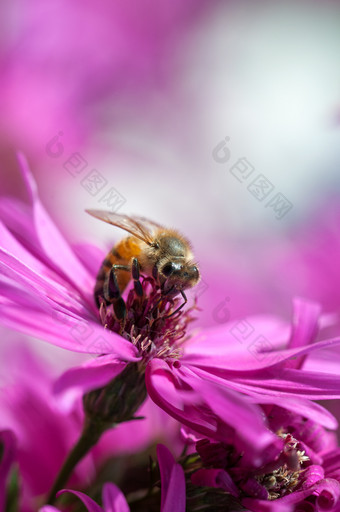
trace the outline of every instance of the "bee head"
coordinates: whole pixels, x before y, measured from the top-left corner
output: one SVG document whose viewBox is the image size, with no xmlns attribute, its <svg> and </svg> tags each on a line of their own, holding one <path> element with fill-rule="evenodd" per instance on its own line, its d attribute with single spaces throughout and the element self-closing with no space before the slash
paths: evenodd
<svg viewBox="0 0 340 512">
<path fill-rule="evenodd" d="M 164 292 L 165 293 L 171 295 L 177 295 L 182 290 L 195 286 L 200 281 L 200 275 L 197 266 L 191 262 L 179 262 L 169 260 L 165 262 L 163 261 L 159 267 L 158 271 L 159 281 Z"/>
</svg>

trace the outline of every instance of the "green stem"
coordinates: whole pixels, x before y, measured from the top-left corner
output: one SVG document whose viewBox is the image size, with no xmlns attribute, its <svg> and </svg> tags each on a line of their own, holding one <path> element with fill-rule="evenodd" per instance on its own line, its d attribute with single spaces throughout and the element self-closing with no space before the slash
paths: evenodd
<svg viewBox="0 0 340 512">
<path fill-rule="evenodd" d="M 98 441 L 103 433 L 117 424 L 135 419 L 134 415 L 145 400 L 146 396 L 144 369 L 140 369 L 137 363 L 131 363 L 126 365 L 123 371 L 105 386 L 91 391 L 87 393 L 83 396 L 83 404 L 85 415 L 85 421 L 82 433 L 78 441 L 73 448 L 65 461 L 63 466 L 50 492 L 47 503 L 52 505 L 56 499 L 56 493 L 65 486 L 74 468 L 79 462 Z"/>
<path fill-rule="evenodd" d="M 98 423 L 90 420 L 85 420 L 85 423 L 83 431 L 79 439 L 69 454 L 64 463 L 61 470 L 54 483 L 48 498 L 47 503 L 52 505 L 56 499 L 56 493 L 65 486 L 74 468 L 88 452 L 98 441 L 102 434 L 107 429 L 99 427 Z"/>
</svg>

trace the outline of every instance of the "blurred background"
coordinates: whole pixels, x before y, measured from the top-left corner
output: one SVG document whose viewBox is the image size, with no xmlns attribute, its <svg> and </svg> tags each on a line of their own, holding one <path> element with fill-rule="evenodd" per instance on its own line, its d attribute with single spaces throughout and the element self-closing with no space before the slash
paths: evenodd
<svg viewBox="0 0 340 512">
<path fill-rule="evenodd" d="M 200 325 L 213 325 L 251 313 L 280 313 L 288 318 L 294 294 L 321 301 L 326 311 L 337 311 L 340 304 L 339 234 L 340 154 L 340 3 L 336 1 L 169 0 L 111 1 L 3 0 L 0 6 L 0 135 L 1 193 L 24 196 L 16 160 L 16 150 L 25 152 L 38 183 L 43 202 L 72 243 L 92 242 L 107 250 L 123 233 L 85 215 L 84 208 L 110 209 L 122 213 L 143 215 L 180 230 L 191 239 L 204 278 L 199 288 Z"/>
</svg>

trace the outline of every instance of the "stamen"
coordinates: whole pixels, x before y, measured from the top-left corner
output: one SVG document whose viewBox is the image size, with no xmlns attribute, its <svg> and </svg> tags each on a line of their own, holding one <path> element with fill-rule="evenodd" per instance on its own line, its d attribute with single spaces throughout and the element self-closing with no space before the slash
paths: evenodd
<svg viewBox="0 0 340 512">
<path fill-rule="evenodd" d="M 197 309 L 195 301 L 192 307 L 185 311 L 181 310 L 172 317 L 171 313 L 177 309 L 181 299 L 177 298 L 171 298 L 161 293 L 160 288 L 151 277 L 142 277 L 143 296 L 138 298 L 133 287 L 129 292 L 126 301 L 127 314 L 124 325 L 117 321 L 114 314 L 112 305 L 107 306 L 102 302 L 99 311 L 101 322 L 107 328 L 120 334 L 131 342 L 139 351 L 145 362 L 154 357 L 170 360 L 179 359 L 182 354 L 181 346 L 186 340 L 186 330 L 189 323 L 194 319 L 190 314 Z"/>
</svg>

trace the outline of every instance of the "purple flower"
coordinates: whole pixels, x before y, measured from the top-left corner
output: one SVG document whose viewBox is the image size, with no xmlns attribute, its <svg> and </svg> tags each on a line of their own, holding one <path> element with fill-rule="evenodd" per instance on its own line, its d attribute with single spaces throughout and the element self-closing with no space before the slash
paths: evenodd
<svg viewBox="0 0 340 512">
<path fill-rule="evenodd" d="M 145 372 L 145 381 L 148 393 L 152 400 L 173 417 L 202 435 L 219 441 L 232 436 L 237 446 L 245 450 L 250 460 L 263 460 L 269 448 L 278 450 L 277 437 L 266 428 L 260 404 L 270 403 L 278 399 L 286 409 L 304 414 L 308 418 L 313 418 L 328 428 L 336 428 L 336 421 L 326 410 L 308 400 L 340 397 L 340 379 L 338 375 L 319 371 L 304 371 L 303 366 L 306 357 L 316 351 L 339 344 L 340 338 L 314 343 L 316 334 L 323 321 L 317 305 L 299 300 L 294 303 L 294 320 L 292 326 L 275 318 L 263 316 L 246 319 L 188 335 L 186 329 L 192 315 L 191 310 L 167 319 L 167 313 L 172 306 L 169 301 L 163 308 L 156 328 L 151 329 L 152 315 L 145 315 L 145 307 L 151 313 L 157 299 L 157 291 L 148 278 L 142 284 L 149 293 L 137 307 L 131 290 L 127 296 L 128 318 L 132 319 L 121 335 L 117 334 L 118 327 L 110 309 L 101 308 L 100 315 L 95 307 L 92 295 L 95 281 L 95 272 L 91 271 L 95 249 L 78 257 L 49 217 L 39 199 L 36 186 L 25 161 L 21 156 L 22 170 L 29 196 L 29 204 L 24 204 L 13 199 L 3 199 L 0 203 L 0 210 L 3 220 L 0 229 L 2 245 L 0 252 L 0 300 L 1 304 L 0 321 L 7 326 L 67 349 L 99 356 L 80 367 L 69 370 L 60 379 L 56 386 L 56 392 L 75 389 L 79 392 L 86 393 L 106 385 L 126 368 L 128 363 L 137 363 Z"/>
<path fill-rule="evenodd" d="M 20 474 L 20 504 L 23 509 L 29 511 L 34 510 L 34 504 L 38 496 L 48 492 L 65 458 L 77 439 L 82 426 L 83 416 L 80 400 L 70 408 L 66 403 L 58 403 L 52 393 L 52 378 L 50 368 L 44 363 L 36 358 L 23 343 L 13 343 L 6 351 L 2 351 L 2 355 L 6 363 L 6 368 L 1 368 L 3 374 L 6 369 L 6 375 L 1 375 L 0 405 L 1 411 L 0 426 L 11 430 L 15 435 L 17 442 L 16 461 Z M 73 474 L 69 483 L 73 486 L 86 485 L 95 474 L 95 467 L 93 455 L 89 455 L 79 464 Z"/>
<path fill-rule="evenodd" d="M 266 464 L 257 466 L 245 463 L 243 454 L 238 451 L 233 444 L 227 441 L 218 443 L 203 438 L 196 443 L 197 457 L 191 456 L 184 465 L 187 473 L 191 475 L 191 495 L 195 497 L 195 485 L 200 487 L 199 494 L 205 493 L 212 498 L 217 490 L 219 504 L 238 504 L 253 512 L 269 511 L 267 512 L 330 511 L 338 510 L 340 495 L 340 452 L 335 437 L 313 421 L 293 413 L 289 413 L 280 407 L 271 405 L 264 407 L 270 429 L 283 441 L 280 453 L 267 460 Z M 190 471 L 190 464 L 195 469 Z"/>
<path fill-rule="evenodd" d="M 160 512 L 184 512 L 186 503 L 185 486 L 185 479 L 182 467 L 177 463 L 168 449 L 163 445 L 157 445 L 157 453 L 161 479 L 161 503 Z M 70 493 L 78 497 L 84 504 L 89 512 L 129 512 L 129 507 L 123 494 L 113 483 L 106 483 L 103 487 L 102 497 L 103 507 L 101 507 L 84 493 L 71 490 L 63 490 L 58 493 L 58 496 L 65 493 Z M 59 510 L 50 506 L 45 506 L 39 512 L 54 512 Z"/>
<path fill-rule="evenodd" d="M 2 438 L 6 449 L 0 468 L 0 498 L 4 495 L 1 485 L 4 486 L 9 465 L 9 461 L 13 459 L 14 435 L 17 441 L 16 460 L 20 474 L 20 504 L 28 511 L 33 510 L 36 499 L 49 491 L 65 459 L 81 432 L 84 416 L 81 404 L 81 395 L 69 397 L 65 395 L 62 400 L 57 400 L 53 390 L 53 375 L 57 372 L 31 352 L 23 340 L 17 341 L 11 340 L 10 346 L 1 349 L 2 360 L 6 361 L 6 366 L 0 370 L 1 387 L 0 392 L 0 429 L 6 428 L 0 438 L 0 455 Z M 69 483 L 74 488 L 84 488 L 95 477 L 97 468 L 102 466 L 109 457 L 133 453 L 150 445 L 156 439 L 163 439 L 179 445 L 177 423 L 148 399 L 141 409 L 140 414 L 145 417 L 142 421 L 129 422 L 105 433 L 102 438 L 89 454 L 76 468 Z"/>
</svg>

